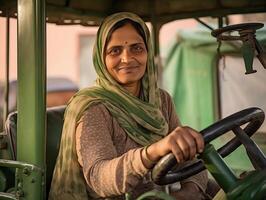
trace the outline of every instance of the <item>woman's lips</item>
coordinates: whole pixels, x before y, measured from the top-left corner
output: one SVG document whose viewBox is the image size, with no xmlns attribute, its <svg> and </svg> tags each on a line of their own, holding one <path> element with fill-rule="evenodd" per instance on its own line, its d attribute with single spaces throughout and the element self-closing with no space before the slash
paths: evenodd
<svg viewBox="0 0 266 200">
<path fill-rule="evenodd" d="M 121 66 L 123 67 L 118 67 L 118 71 L 120 72 L 129 73 L 134 71 L 140 67 L 138 66 Z"/>
</svg>

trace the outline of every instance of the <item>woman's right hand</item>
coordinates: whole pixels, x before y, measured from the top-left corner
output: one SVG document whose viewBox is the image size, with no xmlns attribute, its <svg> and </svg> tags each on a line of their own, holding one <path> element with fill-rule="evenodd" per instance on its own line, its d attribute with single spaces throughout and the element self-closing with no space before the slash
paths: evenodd
<svg viewBox="0 0 266 200">
<path fill-rule="evenodd" d="M 166 155 L 171 152 L 174 154 L 178 163 L 182 163 L 185 161 L 193 159 L 197 153 L 201 153 L 203 151 L 204 147 L 204 142 L 203 138 L 201 134 L 195 130 L 189 127 L 185 126 L 186 127 L 178 127 L 173 131 L 165 137 L 157 142 L 154 143 L 149 146 L 148 147 L 146 151 L 146 155 L 148 159 L 154 162 L 158 161 L 160 158 Z"/>
</svg>

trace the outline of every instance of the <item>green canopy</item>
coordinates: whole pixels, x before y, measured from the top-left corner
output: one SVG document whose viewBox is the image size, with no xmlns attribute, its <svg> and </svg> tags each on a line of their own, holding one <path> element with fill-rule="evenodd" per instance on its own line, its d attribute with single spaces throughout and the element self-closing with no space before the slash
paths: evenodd
<svg viewBox="0 0 266 200">
<path fill-rule="evenodd" d="M 178 32 L 178 42 L 175 43 L 171 49 L 164 68 L 163 77 L 163 86 L 169 91 L 173 98 L 176 105 L 176 110 L 180 117 L 183 124 L 188 124 L 194 128 L 200 130 L 213 123 L 218 118 L 217 91 L 217 61 L 218 55 L 217 50 L 218 44 L 215 38 L 212 37 L 210 33 L 204 30 L 198 30 L 193 32 L 183 31 Z M 237 53 L 240 50 L 235 46 L 229 44 L 231 43 L 226 43 L 221 46 L 221 54 Z"/>
</svg>

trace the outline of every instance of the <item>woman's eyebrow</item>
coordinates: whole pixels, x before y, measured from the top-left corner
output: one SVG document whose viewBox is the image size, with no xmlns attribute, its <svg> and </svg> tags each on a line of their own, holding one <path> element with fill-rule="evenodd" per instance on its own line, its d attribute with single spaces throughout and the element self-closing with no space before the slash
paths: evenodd
<svg viewBox="0 0 266 200">
<path fill-rule="evenodd" d="M 122 48 L 122 45 L 113 45 L 108 47 L 107 47 L 106 51 L 107 49 L 107 51 L 112 49 L 115 48 Z"/>
<path fill-rule="evenodd" d="M 136 42 L 138 43 L 134 43 L 130 44 L 130 46 L 135 45 L 145 45 L 145 43 L 143 42 Z"/>
<path fill-rule="evenodd" d="M 118 45 L 114 44 L 114 45 L 108 47 L 107 45 L 107 51 L 114 48 L 123 48 L 124 45 L 120 44 L 122 45 Z M 145 45 L 145 43 L 143 42 L 137 42 L 135 43 L 129 44 L 129 46 L 140 45 Z"/>
<path fill-rule="evenodd" d="M 143 42 L 132 42 L 134 43 L 125 44 L 129 46 L 140 45 L 145 45 L 145 43 Z M 125 45 L 113 45 L 115 46 L 111 46 L 111 48 L 116 47 L 122 47 Z"/>
</svg>

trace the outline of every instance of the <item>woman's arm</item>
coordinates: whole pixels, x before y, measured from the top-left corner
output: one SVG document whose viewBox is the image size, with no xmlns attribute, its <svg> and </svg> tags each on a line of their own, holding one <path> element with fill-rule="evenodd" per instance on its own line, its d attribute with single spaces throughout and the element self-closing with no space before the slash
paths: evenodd
<svg viewBox="0 0 266 200">
<path fill-rule="evenodd" d="M 103 197 L 114 196 L 123 194 L 133 189 L 148 171 L 143 164 L 141 158 L 141 152 L 143 148 L 138 148 L 132 149 L 125 153 L 119 156 L 117 152 L 117 148 L 113 142 L 114 133 L 113 132 L 112 119 L 107 109 L 102 105 L 98 104 L 91 107 L 85 112 L 76 130 L 76 146 L 79 162 L 82 167 L 84 176 L 89 187 L 100 196 Z"/>
</svg>

